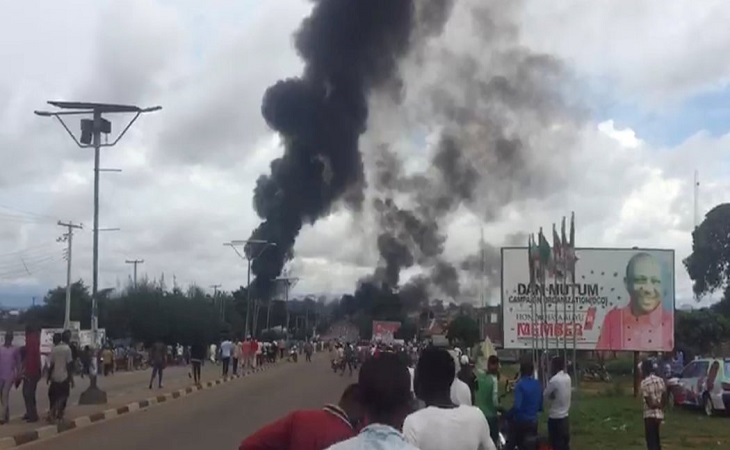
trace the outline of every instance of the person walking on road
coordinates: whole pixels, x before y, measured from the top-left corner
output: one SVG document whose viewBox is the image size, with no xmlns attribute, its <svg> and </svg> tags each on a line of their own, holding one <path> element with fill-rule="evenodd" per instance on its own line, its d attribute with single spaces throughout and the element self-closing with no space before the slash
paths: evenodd
<svg viewBox="0 0 730 450">
<path fill-rule="evenodd" d="M 241 361 L 242 357 L 242 344 L 240 339 L 234 339 L 233 345 L 232 368 L 233 376 L 237 375 L 238 371 L 239 362 Z"/>
<path fill-rule="evenodd" d="M 417 397 L 426 403 L 426 407 L 407 416 L 403 425 L 403 433 L 407 441 L 422 450 L 496 450 L 496 446 L 490 436 L 489 424 L 479 408 L 467 405 L 458 405 L 451 400 L 451 387 L 456 369 L 454 358 L 445 350 L 438 348 L 425 349 L 417 363 L 414 387 Z"/>
<path fill-rule="evenodd" d="M 304 344 L 304 348 L 305 358 L 306 362 L 312 362 L 313 346 L 313 344 L 309 341 L 308 341 Z"/>
<path fill-rule="evenodd" d="M 152 367 L 152 372 L 149 384 L 149 389 L 153 389 L 153 383 L 156 376 L 158 380 L 158 388 L 163 388 L 163 372 L 166 366 L 167 348 L 161 341 L 157 341 L 150 349 L 149 355 L 150 363 Z"/>
<path fill-rule="evenodd" d="M 53 341 L 54 345 L 51 351 L 50 358 L 50 367 L 48 373 L 47 383 L 49 384 L 48 394 L 50 407 L 48 419 L 49 422 L 59 422 L 63 419 L 68 398 L 70 394 L 70 390 L 73 385 L 73 357 L 71 349 L 67 341 L 70 341 L 70 332 L 64 332 L 63 335 L 58 333 L 53 335 Z"/>
<path fill-rule="evenodd" d="M 13 337 L 12 331 L 6 331 L 4 338 L 4 342 L 0 349 L 0 403 L 2 406 L 2 413 L 0 417 L 0 424 L 6 424 L 9 420 L 9 409 L 10 391 L 15 383 L 19 378 L 19 373 L 21 365 L 19 349 L 12 345 Z"/>
<path fill-rule="evenodd" d="M 295 411 L 276 421 L 263 427 L 247 438 L 240 445 L 238 450 L 323 450 L 334 444 L 355 436 L 357 427 L 362 415 L 358 393 L 359 389 L 357 384 L 352 384 L 346 388 L 337 405 L 328 404 L 319 410 L 305 410 Z"/>
<path fill-rule="evenodd" d="M 39 420 L 37 408 L 37 386 L 42 374 L 41 371 L 42 366 L 40 348 L 40 333 L 37 328 L 31 325 L 26 325 L 26 336 L 23 361 L 23 385 L 22 390 L 26 411 L 22 419 L 33 424 Z"/>
<path fill-rule="evenodd" d="M 206 357 L 206 346 L 200 341 L 196 341 L 190 348 L 190 356 L 192 373 L 192 377 L 195 385 L 201 385 L 201 371 L 202 365 Z"/>
<path fill-rule="evenodd" d="M 646 445 L 648 450 L 661 450 L 660 431 L 660 426 L 664 419 L 664 410 L 666 403 L 667 390 L 664 380 L 655 373 L 656 369 L 653 362 L 649 360 L 645 360 L 642 364 L 641 371 L 643 378 L 640 385 L 640 389 L 643 406 L 643 413 Z"/>
<path fill-rule="evenodd" d="M 476 374 L 477 378 L 477 389 L 475 395 L 475 404 L 483 413 L 489 425 L 490 436 L 495 444 L 500 443 L 498 414 L 499 404 L 499 391 L 498 382 L 499 360 L 496 355 L 490 355 L 487 361 L 487 371 L 477 370 Z"/>
<path fill-rule="evenodd" d="M 571 404 L 572 385 L 570 376 L 565 371 L 565 362 L 563 358 L 558 356 L 552 360 L 552 370 L 553 376 L 548 382 L 547 386 L 543 394 L 543 401 L 550 404 L 549 410 L 548 427 L 548 433 L 550 442 L 553 450 L 570 450 L 570 434 L 568 417 Z"/>
<path fill-rule="evenodd" d="M 401 432 L 404 420 L 411 409 L 410 377 L 406 364 L 396 355 L 390 354 L 366 361 L 360 369 L 358 383 L 360 402 L 364 412 L 365 420 L 368 424 L 358 435 L 329 447 L 329 450 L 352 450 L 375 449 L 404 450 L 419 450 L 409 443 Z"/>
<path fill-rule="evenodd" d="M 344 359 L 341 370 L 341 376 L 343 376 L 346 368 L 350 369 L 349 370 L 349 376 L 352 376 L 355 356 L 355 350 L 349 342 L 345 346 L 343 351 Z"/>
<path fill-rule="evenodd" d="M 222 377 L 228 377 L 230 364 L 233 348 L 233 343 L 226 337 L 220 345 L 220 351 L 222 367 Z"/>
</svg>

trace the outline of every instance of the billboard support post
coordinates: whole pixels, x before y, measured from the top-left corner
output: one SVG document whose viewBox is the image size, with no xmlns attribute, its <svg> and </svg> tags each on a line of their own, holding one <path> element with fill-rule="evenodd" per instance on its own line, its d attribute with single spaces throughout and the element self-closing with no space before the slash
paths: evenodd
<svg viewBox="0 0 730 450">
<path fill-rule="evenodd" d="M 633 375 L 634 373 L 633 382 L 633 396 L 634 398 L 638 397 L 640 380 L 640 376 L 641 376 L 639 368 L 639 352 L 634 350 L 633 355 Z"/>
</svg>

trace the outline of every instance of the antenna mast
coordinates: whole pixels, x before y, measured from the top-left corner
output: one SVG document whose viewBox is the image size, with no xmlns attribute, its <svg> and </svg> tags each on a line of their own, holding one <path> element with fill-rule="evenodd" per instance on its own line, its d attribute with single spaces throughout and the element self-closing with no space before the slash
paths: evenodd
<svg viewBox="0 0 730 450">
<path fill-rule="evenodd" d="M 700 184 L 698 171 L 696 169 L 694 172 L 694 184 L 693 188 L 694 192 L 694 228 L 696 229 L 699 225 L 699 188 Z"/>
</svg>

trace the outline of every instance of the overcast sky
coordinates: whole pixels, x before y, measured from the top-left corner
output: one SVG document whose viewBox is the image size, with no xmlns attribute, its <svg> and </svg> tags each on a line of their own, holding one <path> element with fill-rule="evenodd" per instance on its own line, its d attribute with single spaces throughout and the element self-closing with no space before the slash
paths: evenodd
<svg viewBox="0 0 730 450">
<path fill-rule="evenodd" d="M 259 114 L 262 94 L 277 79 L 299 75 L 303 66 L 292 47 L 292 34 L 312 7 L 306 0 L 129 0 L 28 0 L 0 5 L 0 304 L 22 304 L 65 282 L 64 246 L 55 240 L 64 231 L 55 224 L 58 219 L 82 222 L 86 228 L 75 236 L 73 278 L 91 280 L 93 152 L 76 147 L 57 122 L 32 115 L 52 99 L 96 101 L 164 106 L 161 112 L 142 117 L 116 147 L 103 150 L 102 167 L 124 170 L 101 175 L 101 228 L 119 227 L 121 231 L 100 234 L 100 287 L 124 285 L 132 270 L 124 259 L 145 259 L 139 273 L 206 287 L 217 283 L 230 290 L 245 283 L 245 264 L 222 242 L 247 238 L 259 221 L 251 208 L 254 181 L 283 150 Z M 588 109 L 588 118 L 570 139 L 570 156 L 561 165 L 569 175 L 568 184 L 554 194 L 504 205 L 489 222 L 463 209 L 448 218 L 447 259 L 458 261 L 476 249 L 482 224 L 487 241 L 499 247 L 515 232 L 532 232 L 575 210 L 578 246 L 675 248 L 678 303 L 692 302 L 690 282 L 680 262 L 690 252 L 693 221 L 693 172 L 698 169 L 701 181 L 699 203 L 700 215 L 729 196 L 730 60 L 724 56 L 730 45 L 730 4 L 722 0 L 631 0 L 555 1 L 520 1 L 514 14 L 520 46 L 561 59 L 575 80 L 570 92 Z M 372 272 L 377 260 L 372 231 L 345 211 L 340 211 L 301 232 L 290 272 L 301 279 L 295 293 L 338 294 L 351 291 L 359 278 Z M 426 160 L 428 150 L 409 145 L 409 160 Z M 453 38 L 463 16 L 455 15 L 447 25 Z M 452 39 L 445 46 L 459 52 L 459 39 Z M 406 90 L 415 76 L 406 70 Z M 372 123 L 387 120 L 373 112 Z M 114 119 L 115 134 L 125 123 Z"/>
</svg>

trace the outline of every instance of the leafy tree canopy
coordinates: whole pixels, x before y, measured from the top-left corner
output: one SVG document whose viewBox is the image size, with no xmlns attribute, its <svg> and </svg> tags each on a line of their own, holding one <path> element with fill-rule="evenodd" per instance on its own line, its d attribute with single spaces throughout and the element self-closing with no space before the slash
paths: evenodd
<svg viewBox="0 0 730 450">
<path fill-rule="evenodd" d="M 730 203 L 725 203 L 717 206 L 708 212 L 704 220 L 692 233 L 693 243 L 692 254 L 683 261 L 689 276 L 693 281 L 693 289 L 696 294 L 701 295 L 714 292 L 715 290 L 725 288 L 730 280 Z"/>
<path fill-rule="evenodd" d="M 480 332 L 478 324 L 472 317 L 463 314 L 456 317 L 449 325 L 446 337 L 451 342 L 460 342 L 466 347 L 472 347 L 480 341 Z"/>
</svg>

